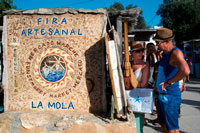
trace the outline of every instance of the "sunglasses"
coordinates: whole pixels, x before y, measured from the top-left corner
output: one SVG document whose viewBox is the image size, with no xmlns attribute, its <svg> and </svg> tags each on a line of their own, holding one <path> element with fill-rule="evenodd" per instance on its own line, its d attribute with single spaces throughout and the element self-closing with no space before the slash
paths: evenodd
<svg viewBox="0 0 200 133">
<path fill-rule="evenodd" d="M 144 49 L 139 49 L 141 50 L 135 50 L 134 52 L 138 53 L 143 52 L 144 52 Z"/>
<path fill-rule="evenodd" d="M 162 43 L 166 41 L 158 41 L 160 42 L 156 41 L 156 45 L 160 45 Z"/>
</svg>

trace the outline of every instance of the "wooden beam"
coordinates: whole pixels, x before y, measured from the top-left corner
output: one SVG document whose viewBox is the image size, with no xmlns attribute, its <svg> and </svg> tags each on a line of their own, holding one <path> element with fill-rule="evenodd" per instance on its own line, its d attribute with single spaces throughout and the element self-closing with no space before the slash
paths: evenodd
<svg viewBox="0 0 200 133">
<path fill-rule="evenodd" d="M 128 22 L 125 18 L 124 23 L 124 43 L 125 47 L 124 45 L 125 51 L 125 76 L 128 77 L 129 77 L 130 73 L 129 72 L 130 68 L 129 55 L 128 40 Z"/>
</svg>

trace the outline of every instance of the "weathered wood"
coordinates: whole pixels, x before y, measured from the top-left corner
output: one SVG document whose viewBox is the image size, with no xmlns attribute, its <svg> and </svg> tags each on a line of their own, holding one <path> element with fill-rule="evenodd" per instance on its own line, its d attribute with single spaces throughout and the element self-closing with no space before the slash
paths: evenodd
<svg viewBox="0 0 200 133">
<path fill-rule="evenodd" d="M 108 41 L 108 38 L 106 33 L 105 37 L 106 45 L 106 50 L 108 58 L 108 62 L 110 75 L 112 87 L 114 99 L 117 112 L 117 117 L 119 118 L 124 116 L 125 114 L 124 107 L 125 109 L 126 100 L 125 102 L 124 92 L 122 88 L 122 85 L 120 80 L 124 80 L 122 79 L 120 79 L 120 73 L 118 69 L 119 69 L 119 57 L 117 53 L 116 46 L 113 40 L 112 41 Z"/>
<path fill-rule="evenodd" d="M 109 37 L 107 33 L 105 35 L 105 40 L 106 50 L 108 61 L 109 72 L 111 81 L 113 94 L 115 103 L 115 106 L 117 110 L 117 113 L 119 113 L 119 108 L 117 100 L 118 101 L 117 99 L 115 85 L 114 81 L 114 77 L 112 69 L 111 59 L 110 55 L 109 46 Z"/>
<path fill-rule="evenodd" d="M 124 23 L 124 43 L 125 47 L 124 45 L 125 49 L 125 76 L 128 77 L 129 77 L 130 73 L 131 75 L 131 80 L 130 78 L 132 86 L 135 88 L 137 87 L 138 83 L 138 82 L 133 72 L 132 71 L 130 64 L 129 58 L 129 54 L 128 41 L 128 22 L 125 18 Z"/>
<path fill-rule="evenodd" d="M 128 98 L 125 91 L 125 87 L 124 82 L 122 69 L 121 66 L 120 55 L 119 51 L 121 51 L 117 49 L 119 48 L 118 45 L 119 43 L 120 45 L 119 36 L 118 34 L 115 30 L 113 26 L 112 28 L 114 39 L 114 40 L 116 44 L 115 47 L 116 45 L 116 52 L 117 56 L 118 68 L 119 76 L 120 82 L 119 80 L 120 84 L 120 88 L 122 95 L 122 100 L 124 108 L 124 120 L 127 116 L 127 108 L 126 110 L 127 104 L 127 98 Z"/>
<path fill-rule="evenodd" d="M 129 52 L 128 43 L 128 22 L 125 18 L 124 23 L 124 42 L 125 56 L 125 76 L 128 77 L 129 77 L 130 73 L 129 70 L 130 72 L 130 65 L 129 58 L 129 54 L 128 50 Z"/>
<path fill-rule="evenodd" d="M 120 59 L 120 63 L 122 63 L 122 58 L 123 60 L 122 56 L 123 54 L 122 53 L 123 49 L 122 42 L 123 39 L 122 34 L 123 23 L 122 18 L 121 16 L 118 16 L 116 21 L 117 25 L 117 33 L 119 37 L 119 43 L 117 43 L 118 47 L 119 55 Z"/>
</svg>

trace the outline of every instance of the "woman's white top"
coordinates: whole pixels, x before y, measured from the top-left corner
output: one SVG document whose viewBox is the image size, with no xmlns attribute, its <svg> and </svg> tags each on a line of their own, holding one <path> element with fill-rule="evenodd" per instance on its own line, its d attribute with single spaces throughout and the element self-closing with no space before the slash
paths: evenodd
<svg viewBox="0 0 200 133">
<path fill-rule="evenodd" d="M 142 67 L 141 67 L 137 69 L 134 73 L 135 76 L 138 82 L 141 82 L 142 78 Z"/>
</svg>

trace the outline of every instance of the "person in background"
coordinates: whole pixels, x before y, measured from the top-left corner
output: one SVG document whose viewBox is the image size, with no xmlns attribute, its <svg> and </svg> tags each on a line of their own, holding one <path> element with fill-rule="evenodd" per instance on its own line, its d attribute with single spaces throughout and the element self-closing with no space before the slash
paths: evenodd
<svg viewBox="0 0 200 133">
<path fill-rule="evenodd" d="M 188 62 L 189 67 L 192 67 L 193 63 L 192 65 L 192 61 L 188 55 L 186 58 L 187 64 Z M 189 82 L 190 80 L 190 76 L 188 74 L 186 81 Z"/>
<path fill-rule="evenodd" d="M 180 85 L 179 80 L 183 79 L 185 76 L 189 75 L 190 71 L 189 67 L 180 49 L 176 48 L 173 44 L 172 41 L 174 37 L 173 31 L 167 28 L 158 28 L 155 37 L 153 38 L 157 45 L 159 49 L 163 51 L 163 55 L 159 63 L 158 68 L 158 72 L 157 77 L 156 86 L 158 93 L 158 118 L 164 132 L 165 133 L 179 133 L 179 115 L 181 100 L 181 96 Z"/>
<path fill-rule="evenodd" d="M 157 51 L 155 45 L 152 43 L 148 43 L 147 46 L 147 61 L 146 61 L 149 66 L 150 70 L 150 74 L 148 82 L 149 87 L 152 88 L 154 87 L 154 80 L 153 76 L 155 63 L 158 61 L 157 56 Z"/>
<path fill-rule="evenodd" d="M 131 51 L 130 49 L 132 61 L 131 62 L 131 75 L 130 77 L 131 79 L 133 72 L 138 82 L 138 84 L 136 89 L 143 88 L 147 87 L 148 83 L 149 75 L 149 69 L 148 65 L 144 62 L 143 57 L 144 59 L 144 48 L 142 44 L 138 41 L 133 41 L 131 44 Z M 143 133 L 144 119 L 144 113 L 140 113 L 134 112 L 134 113 L 136 120 L 137 133 Z M 133 88 L 133 84 L 131 88 L 132 90 Z"/>
<path fill-rule="evenodd" d="M 156 63 L 157 65 L 161 57 L 160 56 L 160 55 L 156 49 L 155 45 L 152 43 L 148 43 L 147 46 L 147 64 L 149 65 L 150 69 L 150 74 L 148 82 L 148 88 L 150 88 L 154 89 L 153 98 L 153 111 L 152 115 L 156 115 L 157 113 L 156 105 L 157 105 L 156 103 L 157 99 L 158 95 L 157 97 L 157 91 L 155 85 L 156 76 L 155 73 L 157 72 L 157 68 Z M 156 120 L 152 120 L 152 124 L 157 125 L 159 125 L 158 120 L 158 118 L 154 119 Z"/>
<path fill-rule="evenodd" d="M 184 83 L 185 83 L 186 79 L 186 77 L 183 78 L 183 79 L 179 81 L 179 85 L 181 93 L 183 93 L 186 89 L 186 87 Z M 183 117 L 182 116 L 181 112 L 181 108 L 180 106 L 179 113 L 179 118 Z"/>
</svg>

